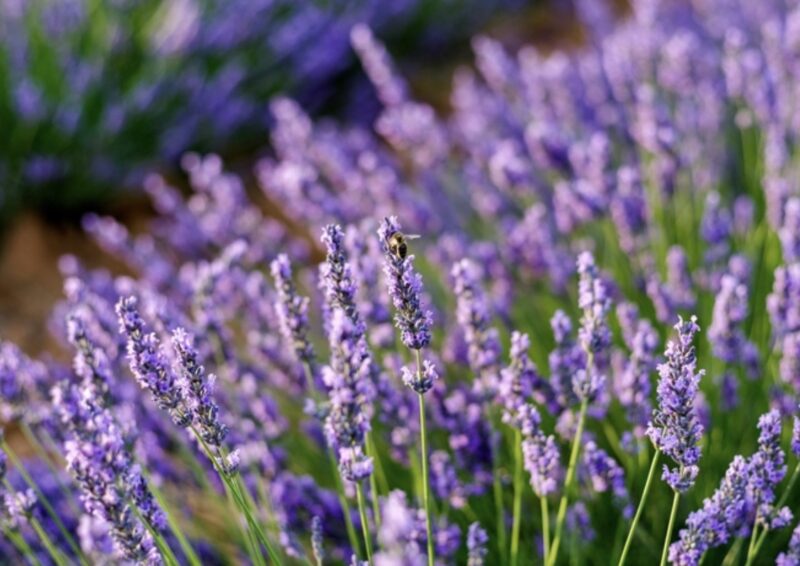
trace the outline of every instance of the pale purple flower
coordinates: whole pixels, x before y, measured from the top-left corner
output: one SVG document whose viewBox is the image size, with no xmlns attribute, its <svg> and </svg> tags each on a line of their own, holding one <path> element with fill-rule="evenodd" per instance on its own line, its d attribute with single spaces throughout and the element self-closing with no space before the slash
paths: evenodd
<svg viewBox="0 0 800 566">
<path fill-rule="evenodd" d="M 626 343 L 630 351 L 630 355 L 624 359 L 622 368 L 615 376 L 613 388 L 618 400 L 628 413 L 628 417 L 638 438 L 643 435 L 649 419 L 652 408 L 650 399 L 651 391 L 651 376 L 656 366 L 656 350 L 658 343 L 658 336 L 649 321 L 642 319 L 628 307 L 623 309 L 621 304 L 617 309 Z"/>
<path fill-rule="evenodd" d="M 554 437 L 550 435 L 544 435 L 539 429 L 524 439 L 522 445 L 524 466 L 530 475 L 530 483 L 535 494 L 540 497 L 545 497 L 557 491 L 562 474 L 559 449 Z"/>
<path fill-rule="evenodd" d="M 610 344 L 611 334 L 606 321 L 607 314 L 611 306 L 605 283 L 601 277 L 590 252 L 584 252 L 578 257 L 579 289 L 578 304 L 583 313 L 578 336 L 582 347 L 587 356 L 587 363 L 573 378 L 573 388 L 579 399 L 593 399 L 602 388 L 606 378 L 597 371 L 602 367 L 602 361 Z"/>
<path fill-rule="evenodd" d="M 585 352 L 574 342 L 571 319 L 562 311 L 557 309 L 550 322 L 555 340 L 555 347 L 549 354 L 550 379 L 551 385 L 556 395 L 556 399 L 562 410 L 570 407 L 578 403 L 578 398 L 573 388 L 573 376 L 583 369 L 585 365 Z"/>
<path fill-rule="evenodd" d="M 699 382 L 705 371 L 696 371 L 696 355 L 692 341 L 699 329 L 695 316 L 688 321 L 679 320 L 675 327 L 678 333 L 677 339 L 669 342 L 665 353 L 667 362 L 658 365 L 659 379 L 657 390 L 658 405 L 647 428 L 647 433 L 655 447 L 671 458 L 678 467 L 671 469 L 665 465 L 662 477 L 672 488 L 680 492 L 685 492 L 692 486 L 699 471 L 698 464 L 701 452 L 698 446 L 703 430 L 695 408 L 695 398 L 698 392 Z"/>
<path fill-rule="evenodd" d="M 519 426 L 518 421 L 519 412 L 530 397 L 534 396 L 537 402 L 544 403 L 552 402 L 552 392 L 548 384 L 538 373 L 528 354 L 530 346 L 530 340 L 527 334 L 514 331 L 511 336 L 510 361 L 509 366 L 501 371 L 498 392 L 498 402 L 503 408 L 503 422 Z"/>
<path fill-rule="evenodd" d="M 785 204 L 783 225 L 778 232 L 782 247 L 783 253 L 783 259 L 786 264 L 797 263 L 800 259 L 800 198 L 793 197 L 788 199 Z"/>
<path fill-rule="evenodd" d="M 585 481 L 590 484 L 593 490 L 598 493 L 611 492 L 617 504 L 621 506 L 626 517 L 630 517 L 632 510 L 629 494 L 625 482 L 625 473 L 621 466 L 603 450 L 599 448 L 594 440 L 589 440 L 583 447 L 581 472 L 586 476 Z"/>
<path fill-rule="evenodd" d="M 312 552 L 317 564 L 322 564 L 325 556 L 324 542 L 322 524 L 322 519 L 316 514 L 312 519 L 310 528 L 311 532 L 311 540 Z"/>
</svg>

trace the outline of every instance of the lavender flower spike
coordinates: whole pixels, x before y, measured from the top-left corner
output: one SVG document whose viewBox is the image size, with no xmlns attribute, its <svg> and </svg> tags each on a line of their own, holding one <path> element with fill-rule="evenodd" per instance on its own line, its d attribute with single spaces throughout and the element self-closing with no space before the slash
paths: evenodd
<svg viewBox="0 0 800 566">
<path fill-rule="evenodd" d="M 277 311 L 282 331 L 286 339 L 292 347 L 299 361 L 313 368 L 315 361 L 314 350 L 308 338 L 308 298 L 299 296 L 292 281 L 292 271 L 290 262 L 287 255 L 281 253 L 271 264 L 271 271 L 278 294 L 279 302 L 277 306 Z"/>
<path fill-rule="evenodd" d="M 471 524 L 468 530 L 467 539 L 468 557 L 467 566 L 483 566 L 485 561 L 485 557 L 487 553 L 486 545 L 488 541 L 488 536 L 485 530 L 476 522 Z"/>
<path fill-rule="evenodd" d="M 606 320 L 611 304 L 605 285 L 600 276 L 591 253 L 583 251 L 578 258 L 577 264 L 579 275 L 579 306 L 583 312 L 579 334 L 579 340 L 584 351 L 587 355 L 587 362 L 585 368 L 577 372 L 573 377 L 573 389 L 578 398 L 592 400 L 604 386 L 605 377 L 597 371 L 598 366 L 602 366 L 604 362 L 603 357 L 606 353 L 611 341 L 611 335 Z"/>
<path fill-rule="evenodd" d="M 421 275 L 415 272 L 413 265 L 414 255 L 407 256 L 405 244 L 397 218 L 393 216 L 384 219 L 378 229 L 378 233 L 384 255 L 384 271 L 387 278 L 389 293 L 396 310 L 395 320 L 405 346 L 414 350 L 419 350 L 427 346 L 431 340 L 430 327 L 432 323 L 432 312 L 422 309 L 421 298 L 423 288 Z"/>
<path fill-rule="evenodd" d="M 342 476 L 349 481 L 357 481 L 367 478 L 372 472 L 372 459 L 366 456 L 365 447 L 365 437 L 370 428 L 370 423 L 372 412 L 371 402 L 373 395 L 372 384 L 369 377 L 370 367 L 370 358 L 367 352 L 365 336 L 355 326 L 343 310 L 336 308 L 332 315 L 330 334 L 331 356 L 331 363 L 323 369 L 323 379 L 330 393 L 330 409 L 325 422 L 325 432 L 329 443 L 337 453 Z"/>
<path fill-rule="evenodd" d="M 154 333 L 146 333 L 144 323 L 137 309 L 137 299 L 132 296 L 120 299 L 116 306 L 121 332 L 127 337 L 127 355 L 132 373 L 142 388 L 150 391 L 158 407 L 168 412 L 177 426 L 183 428 L 189 425 L 191 421 L 190 411 L 184 402 L 183 396 L 178 383 L 168 366 L 160 349 L 160 342 Z"/>
<path fill-rule="evenodd" d="M 659 365 L 658 370 L 660 377 L 657 389 L 658 406 L 654 411 L 646 432 L 656 448 L 671 458 L 677 465 L 677 469 L 670 469 L 665 465 L 662 477 L 676 492 L 685 493 L 693 484 L 699 471 L 698 464 L 701 453 L 698 447 L 703 428 L 699 421 L 694 403 L 698 390 L 700 378 L 705 374 L 703 370 L 697 371 L 695 351 L 692 341 L 699 329 L 694 316 L 687 322 L 680 319 L 675 328 L 678 332 L 678 338 L 668 343 L 666 351 L 667 362 Z"/>
<path fill-rule="evenodd" d="M 357 288 L 344 244 L 345 236 L 340 226 L 332 224 L 325 226 L 321 239 L 326 248 L 326 262 L 321 265 L 321 274 L 326 296 L 326 302 L 329 307 L 342 309 L 351 321 L 362 328 L 363 334 L 363 324 L 360 319 L 356 303 Z"/>
<path fill-rule="evenodd" d="M 491 316 L 489 306 L 480 283 L 480 274 L 477 266 L 467 258 L 454 264 L 452 271 L 457 299 L 457 309 L 456 316 L 463 331 L 468 348 L 469 363 L 477 378 L 479 389 L 490 395 L 496 393 L 500 370 L 499 367 L 501 347 L 497 330 L 491 326 Z"/>
<path fill-rule="evenodd" d="M 176 328 L 172 334 L 172 345 L 177 357 L 179 371 L 182 379 L 184 391 L 193 421 L 197 428 L 200 435 L 206 443 L 212 446 L 220 446 L 228 431 L 226 426 L 220 420 L 218 415 L 219 409 L 211 395 L 215 378 L 213 374 L 206 377 L 204 368 L 199 362 L 197 352 L 193 345 L 193 338 L 182 328 Z"/>
</svg>

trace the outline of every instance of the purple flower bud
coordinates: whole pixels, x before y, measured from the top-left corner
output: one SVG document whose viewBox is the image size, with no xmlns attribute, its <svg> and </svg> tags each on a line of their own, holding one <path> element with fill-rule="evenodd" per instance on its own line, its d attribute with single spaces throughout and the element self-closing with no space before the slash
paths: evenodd
<svg viewBox="0 0 800 566">
<path fill-rule="evenodd" d="M 719 290 L 714 305 L 712 321 L 708 331 L 708 338 L 711 344 L 714 355 L 727 363 L 744 363 L 752 376 L 758 365 L 758 354 L 756 348 L 745 336 L 742 327 L 748 314 L 748 291 L 746 285 L 733 275 L 727 274 L 722 277 Z"/>
<path fill-rule="evenodd" d="M 522 444 L 524 466 L 530 475 L 530 482 L 535 494 L 540 497 L 545 497 L 557 491 L 562 473 L 559 449 L 553 436 L 546 436 L 538 429 L 525 437 Z"/>
<path fill-rule="evenodd" d="M 677 339 L 669 342 L 665 353 L 667 360 L 658 366 L 659 380 L 657 389 L 658 405 L 647 428 L 647 433 L 655 447 L 671 458 L 678 467 L 670 470 L 665 464 L 663 478 L 673 489 L 682 493 L 688 490 L 693 484 L 699 470 L 698 465 L 701 453 L 698 445 L 703 431 L 695 407 L 695 398 L 698 392 L 699 381 L 705 371 L 696 371 L 696 356 L 692 341 L 699 328 L 696 322 L 696 317 L 692 317 L 687 323 L 680 318 L 675 327 L 678 333 Z"/>
<path fill-rule="evenodd" d="M 800 457 L 800 419 L 796 415 L 793 419 L 793 429 L 791 443 L 791 450 L 794 455 Z"/>
<path fill-rule="evenodd" d="M 778 232 L 779 237 L 782 245 L 784 263 L 789 264 L 800 261 L 800 198 L 793 197 L 788 199 L 785 205 L 783 225 Z"/>
</svg>

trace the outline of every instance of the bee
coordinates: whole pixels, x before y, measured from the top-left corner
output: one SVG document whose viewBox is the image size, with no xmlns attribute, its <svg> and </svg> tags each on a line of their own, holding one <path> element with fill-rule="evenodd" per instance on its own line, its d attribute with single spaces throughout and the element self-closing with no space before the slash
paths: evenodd
<svg viewBox="0 0 800 566">
<path fill-rule="evenodd" d="M 404 234 L 398 231 L 393 233 L 388 240 L 389 251 L 401 259 L 405 259 L 408 252 L 407 240 L 411 240 L 420 238 L 420 235 L 410 235 Z"/>
</svg>

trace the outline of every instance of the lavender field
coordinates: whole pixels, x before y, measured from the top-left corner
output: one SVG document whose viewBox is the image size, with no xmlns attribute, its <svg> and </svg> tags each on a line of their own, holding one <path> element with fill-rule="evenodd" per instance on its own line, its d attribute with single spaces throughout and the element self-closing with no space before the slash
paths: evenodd
<svg viewBox="0 0 800 566">
<path fill-rule="evenodd" d="M 521 46 L 501 33 L 483 33 L 490 14 L 516 14 L 522 3 L 398 2 L 398 14 L 435 14 L 397 21 L 377 2 L 336 13 L 330 44 L 295 45 L 290 24 L 269 28 L 285 32 L 286 52 L 262 70 L 272 86 L 214 98 L 182 74 L 180 112 L 148 118 L 161 127 L 157 147 L 102 171 L 134 180 L 150 211 L 135 226 L 82 199 L 80 228 L 96 244 L 95 254 L 64 254 L 57 260 L 63 291 L 47 317 L 47 347 L 14 344 L 0 325 L 0 564 L 63 565 L 79 564 L 436 566 L 563 565 L 800 566 L 800 182 L 795 146 L 800 143 L 800 3 L 793 0 L 632 0 L 626 5 L 577 0 L 540 6 L 554 19 L 573 18 L 581 33 L 565 42 Z M 437 107 L 419 97 L 385 41 L 405 21 L 423 33 L 412 43 L 430 57 L 429 40 L 473 33 L 471 63 L 457 68 Z M 224 35 L 211 26 L 224 21 L 212 8 L 192 21 L 183 0 L 153 9 L 180 10 L 160 41 L 212 65 Z M 22 158 L 0 205 L 11 208 L 13 188 L 56 186 L 27 182 L 33 149 L 9 142 L 4 151 Z M 260 123 L 264 149 L 242 157 L 229 141 Z M 314 102 L 323 82 L 351 110 L 320 115 Z M 369 81 L 369 97 L 332 77 L 352 59 L 354 75 Z M 253 21 L 236 49 L 277 41 Z M 203 124 L 229 128 L 212 135 L 227 151 L 204 152 Z M 121 147 L 149 137 L 119 129 L 112 136 Z M 354 117 L 370 98 L 380 103 L 374 120 Z M 305 69 L 311 51 L 325 62 L 324 72 Z M 209 2 L 238 23 L 249 14 Z M 104 159 L 115 152 L 101 144 L 94 155 Z M 60 153 L 69 168 L 83 162 Z"/>
</svg>

